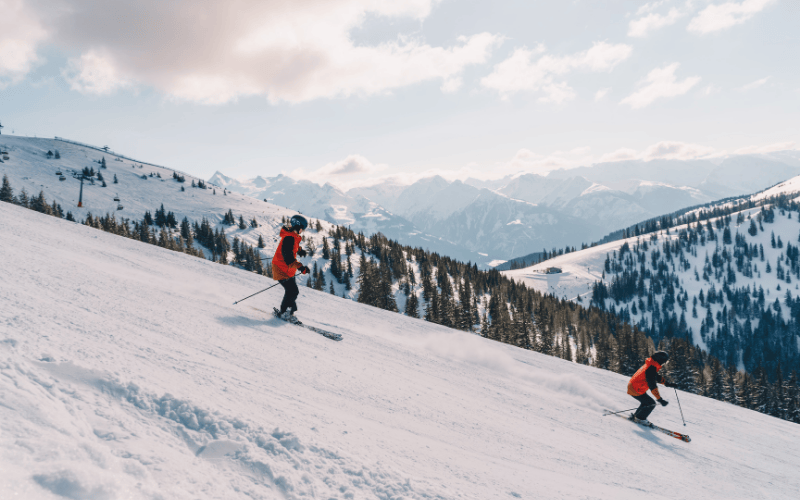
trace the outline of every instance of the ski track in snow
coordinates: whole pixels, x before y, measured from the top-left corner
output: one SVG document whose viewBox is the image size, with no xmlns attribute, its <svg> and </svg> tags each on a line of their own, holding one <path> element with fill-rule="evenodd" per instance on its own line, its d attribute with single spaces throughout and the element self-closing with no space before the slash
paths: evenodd
<svg viewBox="0 0 800 500">
<path fill-rule="evenodd" d="M 602 499 L 678 498 L 709 499 L 795 498 L 800 487 L 799 426 L 791 423 L 684 392 L 680 398 L 690 426 L 683 429 L 676 404 L 654 411 L 653 422 L 692 436 L 689 444 L 616 419 L 603 419 L 602 410 L 636 406 L 625 393 L 626 377 L 516 348 L 300 287 L 298 317 L 312 325 L 333 325 L 347 337 L 338 343 L 232 302 L 270 284 L 267 278 L 113 235 L 0 202 L 0 490 L 6 498 L 47 499 L 236 499 L 446 499 L 571 498 Z M 251 306 L 267 310 L 281 299 L 271 291 L 250 299 Z"/>
</svg>

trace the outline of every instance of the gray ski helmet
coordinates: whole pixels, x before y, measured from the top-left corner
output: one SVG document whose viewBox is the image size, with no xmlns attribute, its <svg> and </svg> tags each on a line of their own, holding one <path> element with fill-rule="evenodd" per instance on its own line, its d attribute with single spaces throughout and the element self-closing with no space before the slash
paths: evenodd
<svg viewBox="0 0 800 500">
<path fill-rule="evenodd" d="M 663 351 L 656 351 L 651 357 L 654 361 L 661 365 L 664 365 L 669 359 L 669 354 Z"/>
<path fill-rule="evenodd" d="M 301 229 L 305 230 L 308 226 L 308 222 L 303 216 L 299 215 L 294 215 L 290 220 L 290 224 L 293 229 Z"/>
</svg>

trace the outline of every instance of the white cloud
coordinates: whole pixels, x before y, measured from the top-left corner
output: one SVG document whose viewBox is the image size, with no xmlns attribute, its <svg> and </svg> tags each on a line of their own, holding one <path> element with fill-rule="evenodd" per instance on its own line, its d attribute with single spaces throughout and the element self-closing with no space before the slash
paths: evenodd
<svg viewBox="0 0 800 500">
<path fill-rule="evenodd" d="M 621 148 L 609 153 L 602 155 L 597 162 L 598 163 L 632 160 L 639 160 L 648 161 L 656 159 L 687 160 L 712 158 L 724 155 L 725 151 L 718 151 L 712 147 L 676 141 L 661 141 L 647 147 L 641 151 L 629 148 Z"/>
<path fill-rule="evenodd" d="M 691 159 L 706 158 L 720 155 L 723 152 L 718 152 L 712 147 L 674 141 L 662 141 L 648 147 L 641 153 L 640 158 L 647 161 L 655 159 L 689 160 Z"/>
<path fill-rule="evenodd" d="M 720 90 L 720 88 L 712 84 L 708 85 L 702 89 L 702 94 L 705 96 L 710 96 L 710 95 L 718 93 Z"/>
<path fill-rule="evenodd" d="M 72 89 L 85 94 L 91 94 L 104 95 L 109 94 L 119 88 L 130 84 L 119 75 L 112 59 L 107 55 L 91 49 L 76 59 L 69 59 L 67 68 L 62 71 L 62 75 L 69 84 Z"/>
<path fill-rule="evenodd" d="M 524 47 L 516 49 L 510 57 L 495 66 L 492 73 L 481 79 L 482 86 L 498 91 L 505 98 L 516 92 L 525 91 L 542 91 L 546 95 L 540 100 L 552 102 L 561 102 L 574 98 L 575 92 L 564 81 L 555 81 L 556 78 L 575 70 L 602 71 L 609 71 L 630 56 L 633 47 L 625 44 L 610 44 L 606 42 L 595 42 L 590 49 L 570 55 L 556 56 L 545 54 L 545 47 L 540 44 L 534 50 Z"/>
<path fill-rule="evenodd" d="M 310 180 L 322 184 L 326 182 L 333 182 L 340 186 L 355 185 L 363 184 L 365 182 L 364 177 L 371 178 L 376 174 L 386 171 L 389 167 L 385 164 L 375 164 L 363 156 L 356 154 L 352 154 L 341 160 L 329 163 L 318 169 L 309 172 L 303 169 L 297 169 L 286 174 L 293 178 Z"/>
<path fill-rule="evenodd" d="M 355 153 L 346 157 L 345 159 L 327 164 L 313 173 L 313 175 L 328 176 L 335 176 L 374 173 L 382 171 L 389 167 L 384 164 L 374 164 L 364 157 Z"/>
<path fill-rule="evenodd" d="M 749 146 L 738 149 L 733 152 L 736 154 L 749 154 L 768 153 L 778 151 L 791 150 L 795 149 L 797 142 L 793 141 L 783 142 L 760 146 Z"/>
<path fill-rule="evenodd" d="M 272 102 L 303 102 L 321 98 L 382 94 L 407 86 L 428 81 L 441 82 L 442 91 L 453 92 L 459 88 L 462 73 L 467 66 L 487 63 L 493 49 L 502 42 L 502 37 L 486 32 L 461 37 L 446 46 L 434 46 L 417 37 L 404 36 L 372 44 L 356 43 L 350 34 L 370 17 L 425 19 L 440 0 L 254 0 L 239 0 L 233 9 L 229 3 L 210 0 L 139 0 L 135 2 L 102 2 L 95 0 L 70 0 L 69 9 L 56 9 L 50 0 L 34 3 L 49 20 L 48 31 L 52 31 L 60 48 L 82 54 L 65 69 L 73 86 L 84 92 L 106 92 L 120 82 L 152 87 L 174 98 L 210 104 L 220 104 L 245 96 L 264 96 Z"/>
<path fill-rule="evenodd" d="M 36 51 L 39 44 L 47 39 L 48 35 L 35 13 L 21 0 L 0 0 L 0 54 L 0 89 L 20 81 L 41 61 Z"/>
<path fill-rule="evenodd" d="M 651 12 L 644 16 L 633 20 L 629 22 L 628 36 L 635 37 L 646 37 L 651 31 L 674 24 L 677 20 L 687 14 L 676 8 L 671 8 L 667 14 L 663 15 Z"/>
<path fill-rule="evenodd" d="M 611 88 L 602 88 L 604 89 L 599 89 L 595 94 L 595 101 L 599 101 L 605 98 L 608 93 L 610 92 Z"/>
<path fill-rule="evenodd" d="M 456 91 L 462 87 L 463 81 L 460 76 L 445 78 L 440 89 L 443 93 L 452 93 Z"/>
<path fill-rule="evenodd" d="M 741 91 L 747 91 L 752 90 L 759 87 L 763 85 L 768 81 L 770 77 L 768 76 L 745 85 L 740 88 Z"/>
<path fill-rule="evenodd" d="M 636 150 L 628 148 L 620 148 L 613 152 L 602 155 L 597 163 L 613 162 L 620 161 L 637 159 L 640 156 Z"/>
<path fill-rule="evenodd" d="M 648 75 L 640 84 L 641 88 L 620 102 L 622 104 L 628 104 L 634 109 L 638 109 L 646 106 L 650 104 L 658 98 L 679 96 L 684 94 L 700 81 L 701 77 L 688 77 L 679 82 L 675 76 L 675 72 L 680 64 L 674 63 L 662 68 L 657 68 L 651 71 Z"/>
<path fill-rule="evenodd" d="M 662 5 L 668 1 L 666 0 L 659 0 L 657 1 L 649 2 L 639 7 L 636 13 L 637 17 L 638 16 L 652 12 Z"/>
<path fill-rule="evenodd" d="M 476 173 L 473 177 L 484 179 L 495 178 L 514 173 L 523 172 L 535 173 L 541 175 L 560 168 L 572 168 L 579 165 L 591 163 L 590 147 L 575 147 L 568 151 L 555 151 L 547 155 L 537 154 L 527 149 L 520 149 L 509 163 L 495 165 L 490 169 L 485 169 L 483 173 Z"/>
<path fill-rule="evenodd" d="M 389 180 L 401 185 L 411 184 L 422 178 L 438 175 L 449 180 L 464 180 L 470 177 L 482 180 L 500 179 L 506 176 L 524 173 L 531 173 L 545 175 L 554 170 L 596 165 L 602 163 L 632 160 L 650 161 L 659 159 L 676 160 L 693 160 L 704 159 L 708 160 L 727 156 L 729 152 L 708 146 L 677 141 L 660 141 L 642 149 L 622 148 L 598 156 L 592 156 L 590 147 L 577 147 L 567 151 L 557 150 L 545 155 L 526 148 L 518 150 L 510 161 L 501 161 L 487 165 L 472 163 L 456 169 L 431 169 L 421 172 L 394 173 L 387 175 L 360 177 L 356 179 L 345 179 L 341 176 L 331 178 L 305 174 L 300 176 L 320 183 L 328 180 L 345 189 L 357 186 L 370 185 Z M 760 146 L 750 146 L 736 150 L 733 154 L 752 154 L 791 150 L 797 146 L 797 142 L 784 142 Z M 295 173 L 290 173 L 294 178 L 299 176 Z M 337 162 L 329 165 L 336 165 L 342 162 Z"/>
<path fill-rule="evenodd" d="M 711 5 L 702 10 L 692 19 L 687 27 L 688 31 L 700 34 L 704 34 L 729 28 L 738 24 L 742 24 L 760 12 L 776 0 L 745 0 L 740 2 L 728 2 L 717 5 Z"/>
</svg>

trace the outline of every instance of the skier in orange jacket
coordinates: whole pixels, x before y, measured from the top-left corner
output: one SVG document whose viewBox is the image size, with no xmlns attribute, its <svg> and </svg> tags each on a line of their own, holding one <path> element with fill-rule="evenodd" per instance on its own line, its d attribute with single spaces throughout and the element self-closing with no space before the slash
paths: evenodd
<svg viewBox="0 0 800 500">
<path fill-rule="evenodd" d="M 657 373 L 669 359 L 669 354 L 663 351 L 658 351 L 646 360 L 644 365 L 632 376 L 628 384 L 628 394 L 637 399 L 640 403 L 640 407 L 630 417 L 631 420 L 639 420 L 647 422 L 647 418 L 654 408 L 656 401 L 662 405 L 667 407 L 668 402 L 660 396 L 657 385 L 659 383 L 668 387 L 675 387 L 675 385 Z M 656 398 L 654 401 L 647 393 L 648 388 Z"/>
<path fill-rule="evenodd" d="M 300 246 L 301 234 L 308 226 L 307 220 L 298 214 L 291 218 L 289 225 L 281 228 L 280 235 L 281 240 L 277 247 L 272 263 L 273 278 L 279 281 L 285 291 L 280 310 L 276 312 L 281 319 L 294 322 L 294 313 L 297 309 L 296 298 L 300 294 L 295 279 L 295 274 L 298 269 L 303 274 L 309 273 L 309 268 L 305 266 L 296 259 L 297 256 L 306 257 L 306 252 Z"/>
</svg>

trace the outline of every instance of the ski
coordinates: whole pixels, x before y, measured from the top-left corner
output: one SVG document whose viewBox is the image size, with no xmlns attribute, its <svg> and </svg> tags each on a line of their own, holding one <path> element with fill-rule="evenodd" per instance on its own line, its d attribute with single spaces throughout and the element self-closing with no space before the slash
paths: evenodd
<svg viewBox="0 0 800 500">
<path fill-rule="evenodd" d="M 642 426 L 647 427 L 667 435 L 681 440 L 685 442 L 691 442 L 691 439 L 688 435 L 669 430 L 655 425 L 649 422 L 646 423 L 638 420 L 630 420 L 630 418 L 618 413 L 613 413 L 606 409 L 604 416 L 611 415 L 615 415 L 626 420 L 636 423 Z"/>
<path fill-rule="evenodd" d="M 280 312 L 277 308 L 273 308 L 273 316 L 281 320 L 294 325 L 302 327 L 319 334 L 323 336 L 332 340 L 339 341 L 343 340 L 342 334 L 335 333 L 312 326 L 304 324 L 297 319 L 293 317 L 294 321 L 289 321 L 285 320 L 280 316 Z"/>
</svg>

